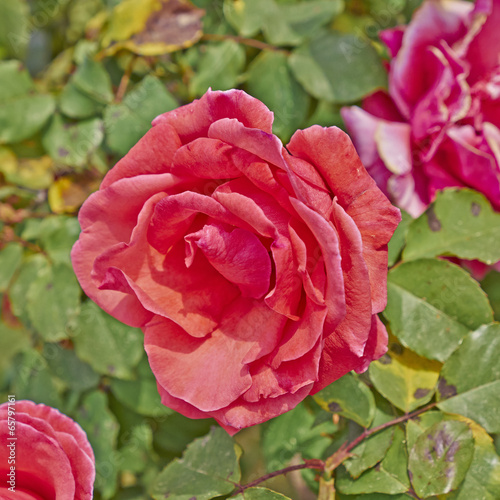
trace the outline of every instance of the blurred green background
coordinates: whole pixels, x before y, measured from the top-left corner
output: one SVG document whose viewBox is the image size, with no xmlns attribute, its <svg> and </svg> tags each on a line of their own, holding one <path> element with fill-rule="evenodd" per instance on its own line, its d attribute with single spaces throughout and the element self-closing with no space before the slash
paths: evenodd
<svg viewBox="0 0 500 500">
<path fill-rule="evenodd" d="M 0 0 L 0 395 L 3 402 L 8 394 L 57 407 L 78 421 L 88 434 L 97 458 L 96 499 L 136 500 L 149 498 L 157 475 L 174 457 L 179 457 L 194 438 L 207 434 L 213 420 L 190 420 L 162 406 L 143 350 L 142 333 L 112 319 L 84 296 L 73 273 L 68 254 L 80 231 L 76 215 L 83 201 L 98 187 L 104 175 L 149 128 L 152 118 L 201 96 L 208 89 L 241 88 L 265 103 L 275 114 L 274 132 L 286 143 L 295 130 L 314 124 L 342 126 L 339 110 L 342 105 L 359 102 L 364 96 L 388 84 L 384 63 L 388 56 L 377 36 L 379 31 L 408 21 L 419 0 L 62 0 Z M 318 458 L 332 452 L 343 439 L 359 435 L 360 424 L 341 422 L 311 400 L 296 410 L 263 425 L 239 433 L 235 438 L 245 451 L 241 461 L 244 484 L 267 472 L 298 461 L 299 457 Z M 314 471 L 277 478 L 268 484 L 295 499 L 315 498 L 306 484 L 314 484 Z M 378 420 L 401 413 L 377 395 Z M 439 369 L 430 363 L 430 370 L 436 383 Z M 380 444 L 386 452 L 393 435 Z M 498 309 L 500 295 L 491 297 Z M 491 290 L 499 290 L 495 276 Z M 361 383 L 353 377 L 352 383 L 359 388 Z M 340 438 L 331 439 L 340 428 Z"/>
</svg>

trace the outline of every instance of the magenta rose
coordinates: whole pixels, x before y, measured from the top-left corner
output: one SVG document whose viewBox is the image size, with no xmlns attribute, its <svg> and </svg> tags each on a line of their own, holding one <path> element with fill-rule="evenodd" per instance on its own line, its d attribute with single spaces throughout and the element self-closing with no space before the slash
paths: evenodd
<svg viewBox="0 0 500 500">
<path fill-rule="evenodd" d="M 5 500 L 91 500 L 95 475 L 95 463 L 93 451 L 85 433 L 77 423 L 54 408 L 24 400 L 0 405 L 0 499 Z"/>
<path fill-rule="evenodd" d="M 492 0 L 478 0 L 475 5 L 467 1 L 453 0 L 425 1 L 408 26 L 383 31 L 380 36 L 386 44 L 392 57 L 389 73 L 389 93 L 379 92 L 367 98 L 363 103 L 363 110 L 357 107 L 343 108 L 342 114 L 360 157 L 379 186 L 396 204 L 414 216 L 419 216 L 433 199 L 437 190 L 452 186 L 469 187 L 482 192 L 490 201 L 496 210 L 500 210 L 500 3 Z"/>
<path fill-rule="evenodd" d="M 261 102 L 238 90 L 207 93 L 199 100 L 156 118 L 150 131 L 106 176 L 99 190 L 86 201 L 79 214 L 82 233 L 72 252 L 73 267 L 85 292 L 106 311 L 123 322 L 144 329 L 146 350 L 164 404 L 191 418 L 214 417 L 230 434 L 290 410 L 309 394 L 314 393 L 351 370 L 361 371 L 386 351 L 386 330 L 376 316 L 386 305 L 387 243 L 400 219 L 399 211 L 391 205 L 364 169 L 347 135 L 337 128 L 312 127 L 295 133 L 286 149 L 271 131 L 273 115 Z"/>
</svg>

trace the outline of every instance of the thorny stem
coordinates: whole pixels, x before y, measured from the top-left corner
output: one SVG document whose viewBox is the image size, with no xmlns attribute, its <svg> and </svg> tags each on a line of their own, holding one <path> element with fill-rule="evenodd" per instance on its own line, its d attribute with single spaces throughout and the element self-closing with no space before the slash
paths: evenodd
<svg viewBox="0 0 500 500">
<path fill-rule="evenodd" d="M 387 428 L 409 420 L 435 407 L 437 403 L 433 402 L 411 413 L 408 413 L 371 429 L 365 429 L 363 433 L 351 442 L 343 445 L 332 455 L 326 461 L 318 460 L 307 460 L 302 464 L 290 466 L 267 474 L 247 484 L 238 486 L 234 494 L 240 493 L 249 488 L 257 485 L 271 478 L 297 470 L 306 469 L 314 469 L 331 474 L 339 465 L 351 455 L 351 451 L 365 439 Z"/>
<path fill-rule="evenodd" d="M 231 40 L 241 44 L 245 45 L 262 50 L 269 50 L 277 52 L 283 52 L 288 53 L 288 51 L 255 39 L 247 38 L 242 37 L 234 35 L 212 34 L 207 33 L 202 35 L 202 40 L 213 41 L 220 41 Z"/>
</svg>

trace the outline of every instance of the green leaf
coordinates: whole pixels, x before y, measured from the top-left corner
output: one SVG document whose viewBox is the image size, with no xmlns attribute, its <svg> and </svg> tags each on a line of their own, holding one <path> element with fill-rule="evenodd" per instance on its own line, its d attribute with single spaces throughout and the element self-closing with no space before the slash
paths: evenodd
<svg viewBox="0 0 500 500">
<path fill-rule="evenodd" d="M 434 394 L 439 375 L 441 364 L 422 357 L 396 343 L 392 343 L 388 352 L 379 360 L 371 363 L 369 370 L 370 378 L 377 390 L 394 405 L 406 413 L 410 412 L 430 401 Z"/>
<path fill-rule="evenodd" d="M 42 219 L 26 219 L 24 228 L 21 234 L 22 239 L 37 242 L 46 253 L 52 262 L 58 264 L 66 264 L 71 266 L 70 252 L 72 247 L 78 238 L 80 233 L 80 228 L 77 217 L 57 216 L 49 216 Z"/>
<path fill-rule="evenodd" d="M 333 413 L 336 413 L 354 421 L 365 428 L 369 427 L 374 418 L 375 410 L 375 401 L 372 393 L 369 388 L 354 375 L 350 373 L 337 380 L 313 396 L 314 400 L 324 409 Z"/>
<path fill-rule="evenodd" d="M 241 493 L 234 497 L 230 497 L 234 500 L 292 500 L 287 497 L 281 494 L 266 488 L 256 487 L 246 489 L 243 493 Z"/>
<path fill-rule="evenodd" d="M 68 337 L 68 326 L 73 322 L 79 311 L 80 296 L 81 292 L 72 269 L 65 265 L 57 265 L 55 266 L 47 266 L 41 269 L 36 277 L 32 277 L 33 281 L 26 296 L 28 315 L 33 325 L 45 341 L 54 342 Z"/>
<path fill-rule="evenodd" d="M 2 0 L 0 3 L 0 58 L 4 56 L 20 59 L 24 57 L 30 38 L 30 34 L 28 30 L 30 9 L 26 0 Z"/>
<path fill-rule="evenodd" d="M 456 489 L 463 480 L 472 460 L 474 451 L 474 443 L 472 432 L 466 423 L 458 421 L 442 421 L 433 425 L 418 437 L 409 454 L 409 461 L 408 465 L 412 484 L 417 495 L 424 498 L 434 495 L 444 494 Z"/>
<path fill-rule="evenodd" d="M 52 158 L 58 163 L 73 167 L 81 168 L 85 167 L 88 162 L 89 158 L 102 142 L 104 135 L 102 120 L 95 118 L 72 123 L 64 119 L 59 115 L 55 115 L 52 120 L 48 129 L 43 136 L 42 143 Z"/>
<path fill-rule="evenodd" d="M 407 449 L 409 453 L 415 444 L 418 437 L 433 425 L 446 419 L 447 415 L 440 411 L 434 411 L 430 411 L 420 414 L 417 418 L 411 419 L 406 422 L 406 433 Z"/>
<path fill-rule="evenodd" d="M 500 432 L 500 420 L 498 412 L 500 405 L 500 366 L 498 361 L 500 357 L 500 324 L 496 323 L 491 325 L 484 326 L 466 336 L 461 345 L 444 364 L 438 388 L 439 408 L 444 411 L 460 414 L 474 420 L 484 427 L 489 432 Z"/>
<path fill-rule="evenodd" d="M 417 219 L 410 226 L 407 238 L 407 245 L 403 253 L 403 260 L 412 260 L 424 257 L 432 257 L 440 255 L 451 255 L 466 259 L 476 259 L 491 265 L 500 260 L 500 247 L 497 243 L 500 239 L 500 214 L 493 211 L 490 204 L 482 194 L 466 189 L 448 189 L 437 194 L 435 202 Z"/>
<path fill-rule="evenodd" d="M 378 89 L 387 87 L 387 74 L 376 51 L 369 42 L 352 34 L 344 34 L 332 32 L 323 32 L 312 40 L 296 49 L 290 57 L 289 63 L 293 73 L 297 79 L 310 94 L 318 99 L 340 103 L 347 103 L 356 101 Z"/>
<path fill-rule="evenodd" d="M 224 0 L 224 14 L 227 20 L 231 25 L 241 36 L 248 37 L 252 37 L 258 33 L 265 23 L 265 18 L 270 4 L 269 0 L 245 0 L 237 2 L 233 0 Z"/>
<path fill-rule="evenodd" d="M 127 93 L 122 103 L 110 105 L 105 109 L 104 116 L 107 144 L 113 151 L 121 155 L 126 154 L 133 145 L 150 129 L 152 120 L 160 114 L 176 108 L 178 104 L 174 97 L 169 93 L 162 82 L 156 77 L 148 75 L 131 91 Z"/>
<path fill-rule="evenodd" d="M 79 90 L 99 103 L 106 104 L 112 101 L 114 96 L 113 94 L 110 76 L 101 62 L 96 61 L 89 57 L 87 57 L 74 74 L 71 79 L 72 84 Z"/>
<path fill-rule="evenodd" d="M 61 395 L 63 384 L 58 384 L 51 374 L 46 361 L 42 355 L 37 351 L 33 349 L 28 349 L 16 358 L 13 377 L 10 388 L 12 394 L 20 395 L 23 399 L 31 400 L 37 403 L 42 403 L 52 407 L 61 408 L 62 404 Z"/>
<path fill-rule="evenodd" d="M 99 103 L 81 91 L 74 85 L 70 81 L 64 88 L 60 96 L 59 107 L 62 113 L 70 118 L 81 119 L 93 117 L 103 109 L 103 105 Z"/>
<path fill-rule="evenodd" d="M 158 424 L 153 435 L 155 449 L 159 450 L 162 456 L 167 457 L 172 459 L 181 455 L 188 444 L 192 442 L 195 438 L 203 436 L 209 432 L 211 427 L 215 422 L 211 419 L 199 419 L 201 420 L 190 419 L 178 413 L 174 413 L 158 418 L 154 421 Z"/>
<path fill-rule="evenodd" d="M 382 493 L 370 493 L 372 494 L 350 496 L 338 495 L 339 500 L 411 500 L 415 497 L 405 494 L 390 495 Z"/>
<path fill-rule="evenodd" d="M 60 95 L 60 107 L 62 112 L 66 115 L 73 118 L 87 118 L 93 116 L 103 108 L 103 105 L 110 103 L 113 99 L 113 95 L 110 77 L 102 64 L 87 57 L 72 76 Z"/>
<path fill-rule="evenodd" d="M 189 90 L 191 95 L 198 97 L 204 94 L 210 86 L 214 90 L 227 90 L 237 86 L 237 80 L 244 67 L 246 57 L 243 46 L 231 40 L 205 46 L 206 50 L 202 54 L 197 70 L 189 84 Z"/>
<path fill-rule="evenodd" d="M 493 443 L 493 439 L 479 425 L 472 425 L 472 431 L 475 441 L 473 458 L 464 480 L 458 491 L 454 492 L 449 496 L 449 500 L 468 500 L 478 498 L 485 500 L 494 500 L 500 497 L 500 458 L 496 452 Z"/>
<path fill-rule="evenodd" d="M 362 441 L 363 442 L 352 450 L 352 456 L 343 463 L 352 478 L 356 479 L 366 470 L 374 466 L 384 458 L 392 442 L 394 428 L 388 428 Z M 379 423 L 375 424 L 370 427 L 376 427 Z"/>
<path fill-rule="evenodd" d="M 265 103 L 274 113 L 273 132 L 286 142 L 296 130 L 297 126 L 305 120 L 309 105 L 310 98 L 295 79 L 288 69 L 287 56 L 280 52 L 263 51 L 253 60 L 248 69 L 246 86 L 248 93 Z"/>
<path fill-rule="evenodd" d="M 118 459 L 116 448 L 119 426 L 115 417 L 108 408 L 106 395 L 99 391 L 94 391 L 86 396 L 77 411 L 77 417 L 76 419 L 86 433 L 94 452 L 96 463 L 96 475 L 95 488 L 101 492 L 102 498 L 107 500 L 113 496 L 117 487 Z"/>
<path fill-rule="evenodd" d="M 341 13 L 344 7 L 344 0 L 308 0 L 310 1 L 280 5 L 280 10 L 284 19 L 296 33 L 305 37 L 313 36 L 317 33 L 318 29 L 327 24 L 337 15 Z"/>
<path fill-rule="evenodd" d="M 66 264 L 71 265 L 70 252 L 80 233 L 80 227 L 76 217 L 55 216 L 45 218 L 40 226 L 41 233 L 39 238 L 40 244 L 52 261 L 57 264 Z"/>
<path fill-rule="evenodd" d="M 148 464 L 150 457 L 154 455 L 153 446 L 153 433 L 150 425 L 144 423 L 133 427 L 127 440 L 127 443 L 119 450 L 120 464 L 120 470 L 129 471 L 137 474 L 144 471 Z"/>
<path fill-rule="evenodd" d="M 436 259 L 422 259 L 401 264 L 390 271 L 388 277 L 388 303 L 383 315 L 388 319 L 392 333 L 406 346 L 420 355 L 430 359 L 446 360 L 460 343 L 462 339 L 469 331 L 492 321 L 492 312 L 486 297 L 476 281 L 464 270 L 449 262 Z"/>
<path fill-rule="evenodd" d="M 208 435 L 195 441 L 188 446 L 181 459 L 177 459 L 170 463 L 159 475 L 153 487 L 152 494 L 155 499 L 162 500 L 168 497 L 171 500 L 188 500 L 194 497 L 198 500 L 207 500 L 230 493 L 234 488 L 234 484 L 240 480 L 240 472 L 238 462 L 241 451 L 228 434 L 221 427 L 213 427 Z"/>
<path fill-rule="evenodd" d="M 314 414 L 308 410 L 304 404 L 300 404 L 292 410 L 272 420 L 264 426 L 262 441 L 262 448 L 266 462 L 267 471 L 273 471 L 287 466 L 298 452 L 303 458 L 319 458 L 329 445 L 331 440 L 324 434 L 335 430 L 331 421 L 314 426 L 315 420 Z M 289 431 L 294 428 L 294 432 Z"/>
<path fill-rule="evenodd" d="M 384 493 L 392 495 L 406 492 L 410 487 L 407 471 L 407 457 L 404 442 L 404 433 L 398 426 L 394 431 L 393 441 L 387 452 L 385 457 L 379 465 L 366 471 L 357 479 L 352 479 L 343 466 L 337 470 L 336 487 L 340 493 L 351 495 L 366 493 Z"/>
<path fill-rule="evenodd" d="M 496 321 L 500 321 L 500 272 L 495 271 L 491 271 L 481 282 L 481 286 L 487 295 L 494 312 L 494 317 Z"/>
<path fill-rule="evenodd" d="M 41 254 L 35 254 L 26 257 L 23 260 L 18 274 L 9 288 L 9 298 L 11 302 L 12 311 L 15 316 L 22 319 L 23 322 L 28 320 L 27 313 L 27 303 L 26 298 L 28 291 L 34 280 L 42 270 L 47 268 L 49 264 L 48 260 Z"/>
<path fill-rule="evenodd" d="M 77 357 L 73 349 L 69 349 L 63 348 L 60 344 L 52 343 L 45 343 L 43 350 L 43 355 L 52 373 L 62 380 L 70 389 L 78 392 L 82 392 L 97 386 L 100 379 L 99 375 L 95 373 L 89 365 Z"/>
<path fill-rule="evenodd" d="M 96 372 L 118 378 L 129 379 L 133 377 L 132 369 L 137 365 L 143 353 L 143 334 L 139 329 L 130 327 L 118 321 L 103 311 L 92 302 L 88 301 L 81 306 L 81 314 L 78 316 L 74 330 L 71 335 L 74 342 L 76 354 L 80 359 L 89 363 Z"/>
<path fill-rule="evenodd" d="M 172 413 L 172 410 L 162 405 L 160 396 L 158 392 L 156 380 L 149 366 L 146 356 L 143 356 L 137 367 L 137 378 L 134 380 L 126 380 L 112 379 L 110 387 L 114 396 L 125 406 L 141 415 L 154 417 L 157 418 Z"/>
<path fill-rule="evenodd" d="M 23 328 L 13 328 L 0 320 L 0 385 L 5 381 L 2 380 L 4 375 L 7 375 L 7 368 L 11 365 L 13 358 L 17 353 L 26 351 L 30 348 L 31 340 L 29 333 Z"/>
<path fill-rule="evenodd" d="M 55 110 L 55 102 L 52 96 L 48 95 L 37 94 L 32 81 L 26 69 L 17 61 L 0 62 L 0 143 L 8 143 L 19 142 L 30 137 L 40 130 Z"/>
<path fill-rule="evenodd" d="M 413 222 L 413 218 L 409 214 L 403 210 L 401 210 L 402 219 L 395 231 L 388 245 L 388 266 L 392 267 L 397 261 L 405 244 L 406 237 L 409 229 L 410 224 Z"/>
<path fill-rule="evenodd" d="M 293 30 L 286 20 L 283 12 L 274 0 L 226 0 L 224 3 L 224 13 L 229 23 L 244 37 L 253 36 L 261 30 L 264 32 L 265 39 L 272 45 L 297 45 L 302 41 L 303 37 Z"/>
<path fill-rule="evenodd" d="M 23 253 L 23 249 L 21 245 L 17 243 L 9 243 L 0 250 L 0 293 L 6 291 L 10 282 L 21 262 Z"/>
</svg>

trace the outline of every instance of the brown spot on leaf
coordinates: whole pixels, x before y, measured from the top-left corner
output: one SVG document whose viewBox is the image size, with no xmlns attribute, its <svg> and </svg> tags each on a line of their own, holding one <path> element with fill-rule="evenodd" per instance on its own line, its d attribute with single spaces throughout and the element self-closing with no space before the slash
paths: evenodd
<svg viewBox="0 0 500 500">
<path fill-rule="evenodd" d="M 162 2 L 162 8 L 151 15 L 148 20 L 144 30 L 133 37 L 133 41 L 138 45 L 157 42 L 178 47 L 182 47 L 191 44 L 198 39 L 201 34 L 201 19 L 204 15 L 204 11 L 193 6 L 192 4 L 182 0 L 170 0 Z"/>
<path fill-rule="evenodd" d="M 340 411 L 342 411 L 342 409 L 341 405 L 336 402 L 331 402 L 328 406 L 329 410 L 333 413 L 337 413 Z"/>
<path fill-rule="evenodd" d="M 417 399 L 419 399 L 424 397 L 428 395 L 430 391 L 429 389 L 419 388 L 417 388 L 413 396 Z"/>
<path fill-rule="evenodd" d="M 397 355 L 401 355 L 403 354 L 404 348 L 399 344 L 394 342 L 393 344 L 392 342 L 389 348 L 391 351 Z"/>
<path fill-rule="evenodd" d="M 446 455 L 445 460 L 448 462 L 452 462 L 455 455 L 459 448 L 459 442 L 455 441 L 450 445 L 450 446 Z"/>
<path fill-rule="evenodd" d="M 471 212 L 474 217 L 476 217 L 480 214 L 481 210 L 481 206 L 478 204 L 474 202 L 471 205 Z"/>
<path fill-rule="evenodd" d="M 440 221 L 437 217 L 434 211 L 434 207 L 430 206 L 427 210 L 426 212 L 429 228 L 434 232 L 440 231 L 442 227 Z"/>
<path fill-rule="evenodd" d="M 388 364 L 392 363 L 392 359 L 386 352 L 379 360 L 379 362 L 384 365 L 388 365 Z"/>
<path fill-rule="evenodd" d="M 441 396 L 446 399 L 454 396 L 457 394 L 457 390 L 455 386 L 453 385 L 448 385 L 446 379 L 442 378 L 439 381 L 438 385 L 438 389 Z"/>
<path fill-rule="evenodd" d="M 61 157 L 65 157 L 69 155 L 69 151 L 67 149 L 60 147 L 58 149 L 58 155 Z"/>
</svg>

